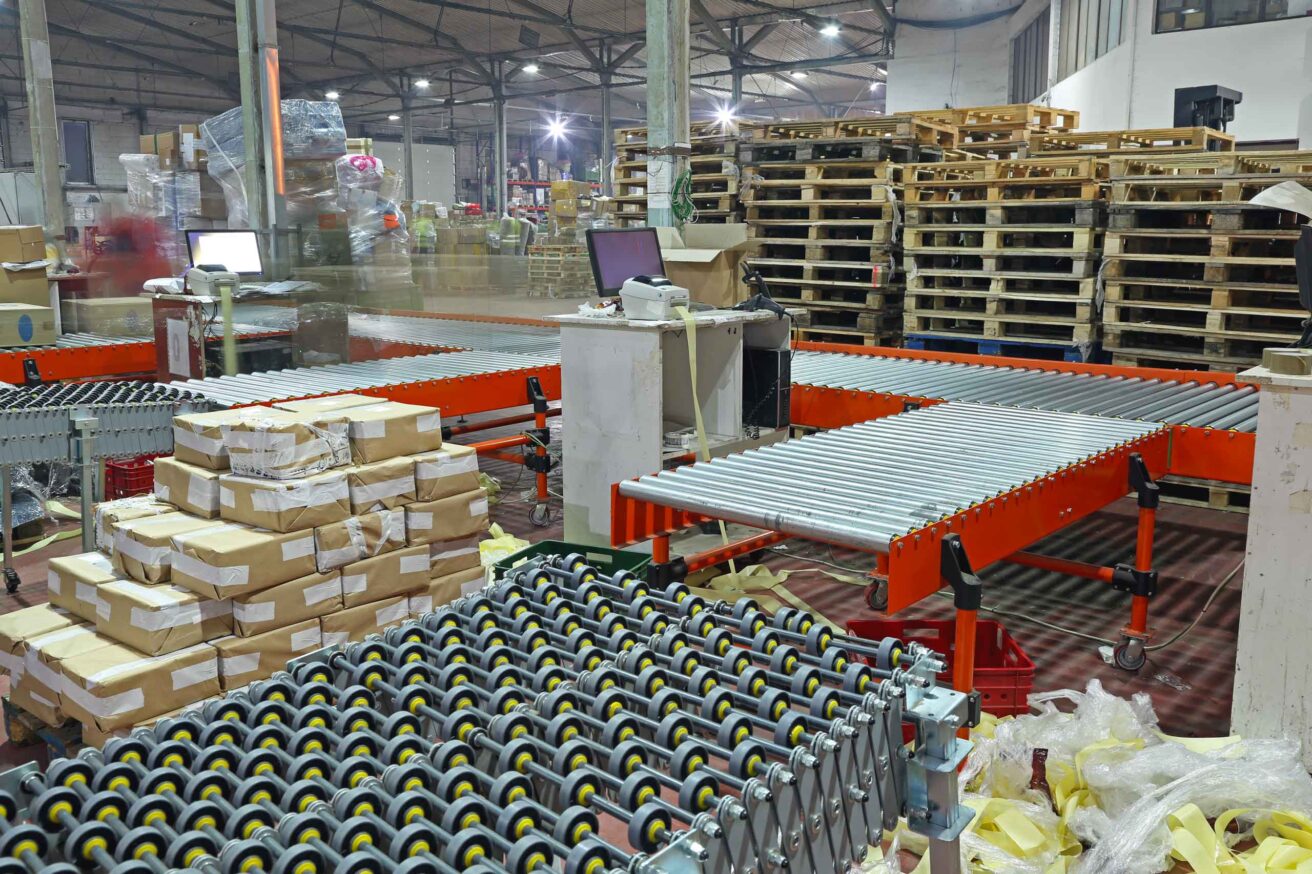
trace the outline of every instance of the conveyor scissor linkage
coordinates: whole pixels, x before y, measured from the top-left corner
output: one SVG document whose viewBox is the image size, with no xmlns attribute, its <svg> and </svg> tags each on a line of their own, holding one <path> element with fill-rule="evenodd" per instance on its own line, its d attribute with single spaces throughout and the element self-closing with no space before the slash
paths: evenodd
<svg viewBox="0 0 1312 874">
<path fill-rule="evenodd" d="M 801 342 L 793 362 L 792 419 L 796 425 L 825 428 L 839 427 L 945 401 L 964 401 L 1159 422 L 1172 426 L 1168 474 L 1243 484 L 1251 483 L 1258 399 L 1257 387 L 1237 383 L 1233 374 L 1114 366 Z"/>
<path fill-rule="evenodd" d="M 483 591 L 381 635 L 296 660 L 274 678 L 40 770 L 33 764 L 0 775 L 0 857 L 4 871 L 199 872 L 511 874 L 785 874 L 846 874 L 900 817 L 929 838 L 935 874 L 960 872 L 958 837 L 972 816 L 959 802 L 956 771 L 970 747 L 955 731 L 979 717 L 972 699 L 936 685 L 942 657 L 914 644 L 849 639 L 797 610 L 767 618 L 752 601 L 706 603 L 679 583 L 655 588 L 623 571 L 605 577 L 577 555 L 538 557 Z M 903 746 L 903 725 L 913 728 L 915 741 Z"/>
<path fill-rule="evenodd" d="M 1102 581 L 1132 595 L 1131 617 L 1116 653 L 1123 667 L 1136 667 L 1142 660 L 1149 600 L 1157 593 L 1151 553 L 1157 496 L 1154 479 L 1165 472 L 1171 433 L 1165 425 L 1074 414 L 948 402 L 616 484 L 613 496 L 612 541 L 617 547 L 654 539 L 654 579 L 677 578 L 792 535 L 877 554 L 879 574 L 887 578 L 887 609 L 895 612 L 935 592 L 946 582 L 956 583 L 958 616 L 956 688 L 971 690 L 974 619 L 979 597 L 971 570 L 1003 559 L 1048 565 L 1049 560 L 1019 551 L 1135 490 L 1140 496 L 1139 536 L 1135 564 L 1107 568 L 1062 561 L 1062 570 Z M 668 535 L 713 518 L 766 530 L 731 547 L 671 560 Z"/>
</svg>

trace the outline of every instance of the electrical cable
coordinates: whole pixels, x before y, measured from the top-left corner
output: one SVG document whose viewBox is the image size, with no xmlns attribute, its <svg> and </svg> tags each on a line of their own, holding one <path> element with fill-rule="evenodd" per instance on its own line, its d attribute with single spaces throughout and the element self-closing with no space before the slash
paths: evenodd
<svg viewBox="0 0 1312 874">
<path fill-rule="evenodd" d="M 695 221 L 696 207 L 692 197 L 692 173 L 690 169 L 680 174 L 675 181 L 671 194 L 671 208 L 675 217 L 679 222 L 684 223 Z"/>
<path fill-rule="evenodd" d="M 1216 586 L 1205 602 L 1199 613 L 1191 623 L 1171 638 L 1163 643 L 1145 647 L 1145 651 L 1154 652 L 1162 650 L 1172 645 L 1191 632 L 1201 620 L 1221 592 L 1225 589 L 1243 567 L 1246 561 L 1246 556 Z"/>
</svg>

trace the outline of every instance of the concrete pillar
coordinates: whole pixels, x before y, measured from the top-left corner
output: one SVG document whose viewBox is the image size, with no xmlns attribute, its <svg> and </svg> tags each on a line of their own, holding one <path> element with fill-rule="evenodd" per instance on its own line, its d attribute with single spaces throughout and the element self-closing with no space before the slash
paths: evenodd
<svg viewBox="0 0 1312 874">
<path fill-rule="evenodd" d="M 269 264 L 278 274 L 288 269 L 284 243 L 272 231 L 285 226 L 285 187 L 284 183 L 279 53 L 277 38 L 276 0 L 236 0 L 237 29 L 245 150 L 244 180 L 250 228 L 268 232 Z"/>
<path fill-rule="evenodd" d="M 671 205 L 671 192 L 675 181 L 688 167 L 687 157 L 670 153 L 673 145 L 690 143 L 689 90 L 689 0 L 646 0 L 646 48 L 648 63 L 647 110 L 649 148 L 652 153 L 648 160 L 647 223 L 651 226 L 674 226 L 676 222 Z"/>
<path fill-rule="evenodd" d="M 411 201 L 415 200 L 413 107 L 411 99 L 408 95 L 403 101 L 402 118 L 403 134 L 402 132 L 405 184 L 405 199 Z"/>
<path fill-rule="evenodd" d="M 46 240 L 55 246 L 61 263 L 66 262 L 66 210 L 63 188 L 62 153 L 54 92 L 50 45 L 45 0 L 19 0 L 20 27 L 32 152 L 36 181 L 41 193 L 43 223 Z"/>
<path fill-rule="evenodd" d="M 1249 737 L 1289 737 L 1301 742 L 1304 766 L 1312 767 L 1312 721 L 1308 717 L 1308 702 L 1312 700 L 1312 649 L 1307 646 L 1307 618 L 1312 609 L 1312 538 L 1308 537 L 1312 512 L 1312 377 L 1279 375 L 1258 367 L 1240 375 L 1240 381 L 1260 383 L 1259 415 L 1241 606 L 1230 732 Z"/>
</svg>

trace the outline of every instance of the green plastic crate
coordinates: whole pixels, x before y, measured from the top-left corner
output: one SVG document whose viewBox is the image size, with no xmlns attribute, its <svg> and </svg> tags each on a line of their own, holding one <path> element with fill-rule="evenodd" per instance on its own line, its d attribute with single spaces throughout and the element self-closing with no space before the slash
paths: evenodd
<svg viewBox="0 0 1312 874">
<path fill-rule="evenodd" d="M 636 574 L 647 566 L 651 560 L 651 556 L 645 553 L 594 546 L 587 546 L 561 541 L 545 540 L 531 545 L 495 564 L 496 576 L 499 580 L 506 572 L 523 561 L 540 555 L 549 554 L 563 555 L 575 552 L 583 554 L 591 565 L 604 574 L 608 575 L 621 570 L 631 571 Z"/>
</svg>

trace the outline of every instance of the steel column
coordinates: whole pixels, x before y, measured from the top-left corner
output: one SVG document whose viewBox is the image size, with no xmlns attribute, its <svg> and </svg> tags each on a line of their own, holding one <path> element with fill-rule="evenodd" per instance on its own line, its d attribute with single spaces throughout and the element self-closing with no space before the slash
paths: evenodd
<svg viewBox="0 0 1312 874">
<path fill-rule="evenodd" d="M 283 247 L 274 232 L 284 225 L 285 214 L 279 49 L 277 39 L 276 0 L 236 0 L 238 49 L 245 149 L 244 181 L 250 228 L 268 232 L 269 261 L 278 276 L 286 267 L 279 265 Z"/>
<path fill-rule="evenodd" d="M 687 157 L 672 154 L 670 150 L 677 144 L 688 144 L 690 139 L 689 90 L 689 49 L 690 33 L 689 0 L 646 0 L 647 59 L 649 72 L 647 93 L 648 149 L 647 222 L 649 226 L 674 226 L 676 222 L 672 208 L 671 195 L 675 181 L 688 167 Z"/>
<path fill-rule="evenodd" d="M 20 28 L 29 119 L 32 156 L 36 178 L 41 191 L 45 239 L 56 247 L 61 264 L 67 261 L 66 242 L 66 213 L 61 166 L 62 155 L 55 101 L 50 43 L 45 0 L 19 0 Z"/>
<path fill-rule="evenodd" d="M 494 137 L 494 183 L 496 202 L 496 217 L 508 213 L 508 189 L 506 103 L 504 92 L 504 64 L 497 61 L 494 65 L 493 103 L 495 128 Z"/>
<path fill-rule="evenodd" d="M 408 93 L 409 81 L 404 84 L 407 89 L 407 96 L 403 99 L 402 120 L 402 130 L 406 200 L 415 200 L 415 188 L 413 110 L 412 99 Z"/>
</svg>

